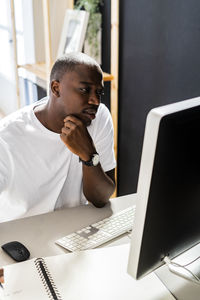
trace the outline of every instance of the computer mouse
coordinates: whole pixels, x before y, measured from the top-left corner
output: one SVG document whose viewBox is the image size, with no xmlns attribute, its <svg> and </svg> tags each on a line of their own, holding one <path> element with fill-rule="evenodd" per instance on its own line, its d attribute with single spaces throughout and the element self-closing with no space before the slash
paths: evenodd
<svg viewBox="0 0 200 300">
<path fill-rule="evenodd" d="M 16 261 L 19 262 L 27 260 L 30 256 L 30 253 L 28 249 L 21 243 L 17 241 L 11 241 L 13 242 L 9 242 L 1 246 L 4 251 L 11 257 Z"/>
</svg>

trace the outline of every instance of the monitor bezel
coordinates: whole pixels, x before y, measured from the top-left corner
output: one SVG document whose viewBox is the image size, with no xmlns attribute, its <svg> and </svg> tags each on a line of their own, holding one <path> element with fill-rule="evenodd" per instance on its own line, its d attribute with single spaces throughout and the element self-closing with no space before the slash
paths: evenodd
<svg viewBox="0 0 200 300">
<path fill-rule="evenodd" d="M 144 228 L 148 202 L 149 193 L 151 185 L 151 178 L 153 170 L 155 153 L 156 153 L 157 139 L 159 131 L 160 121 L 161 123 L 162 118 L 170 114 L 189 109 L 200 105 L 200 96 L 195 98 L 189 99 L 182 101 L 158 107 L 153 109 L 148 113 L 146 121 L 142 152 L 139 175 L 138 182 L 137 194 L 136 211 L 133 224 L 133 231 L 132 231 L 130 247 L 128 263 L 128 273 L 136 279 L 140 278 L 138 274 L 139 273 L 138 269 Z M 147 274 L 155 270 L 154 266 L 151 267 L 153 268 L 149 270 Z M 164 263 L 160 262 L 160 266 Z M 140 277 L 142 277 L 146 274 L 144 274 Z"/>
</svg>

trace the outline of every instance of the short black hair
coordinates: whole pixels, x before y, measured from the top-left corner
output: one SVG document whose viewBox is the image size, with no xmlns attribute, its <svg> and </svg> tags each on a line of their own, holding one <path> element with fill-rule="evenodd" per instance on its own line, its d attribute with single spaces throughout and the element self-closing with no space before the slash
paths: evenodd
<svg viewBox="0 0 200 300">
<path fill-rule="evenodd" d="M 54 80 L 60 81 L 65 73 L 70 72 L 74 70 L 76 66 L 84 64 L 92 67 L 96 67 L 99 72 L 102 73 L 101 67 L 99 65 L 94 59 L 89 56 L 85 54 L 80 52 L 75 52 L 77 53 L 70 53 L 63 56 L 57 59 L 54 64 L 51 71 L 50 76 L 50 81 L 51 83 L 53 79 Z"/>
</svg>

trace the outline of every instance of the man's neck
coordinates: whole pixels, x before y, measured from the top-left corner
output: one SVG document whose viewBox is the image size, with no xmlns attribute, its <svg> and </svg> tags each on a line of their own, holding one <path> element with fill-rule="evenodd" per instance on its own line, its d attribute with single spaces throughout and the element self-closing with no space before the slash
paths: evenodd
<svg viewBox="0 0 200 300">
<path fill-rule="evenodd" d="M 35 117 L 36 115 L 37 119 L 41 122 L 41 124 L 49 130 L 59 134 L 61 133 L 61 129 L 63 125 L 63 122 L 62 122 L 56 118 L 55 113 L 54 115 L 52 111 L 50 108 L 49 102 L 45 104 L 37 105 L 34 109 Z"/>
</svg>

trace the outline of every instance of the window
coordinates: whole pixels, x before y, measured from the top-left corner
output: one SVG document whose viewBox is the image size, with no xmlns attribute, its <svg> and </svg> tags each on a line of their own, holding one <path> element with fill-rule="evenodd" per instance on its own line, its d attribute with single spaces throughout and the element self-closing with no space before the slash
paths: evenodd
<svg viewBox="0 0 200 300">
<path fill-rule="evenodd" d="M 14 80 L 14 67 L 13 44 L 11 28 L 11 16 L 10 1 L 4 0 L 0 0 L 1 4 L 0 15 L 0 38 L 1 42 L 0 53 L 0 73 L 5 77 L 10 80 Z M 22 0 L 14 0 L 15 8 L 15 13 L 16 25 L 17 39 L 18 61 L 19 65 L 24 63 L 24 45 L 23 28 L 22 5 Z"/>
</svg>

